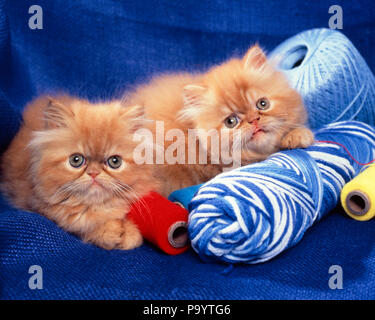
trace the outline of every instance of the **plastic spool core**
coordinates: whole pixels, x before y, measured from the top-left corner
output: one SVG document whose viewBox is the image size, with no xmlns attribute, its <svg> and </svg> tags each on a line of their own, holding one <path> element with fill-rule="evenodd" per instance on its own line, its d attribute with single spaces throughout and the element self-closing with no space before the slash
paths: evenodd
<svg viewBox="0 0 375 320">
<path fill-rule="evenodd" d="M 178 205 L 183 208 L 185 209 L 184 205 L 180 202 L 177 201 L 173 202 L 177 205 Z"/>
<path fill-rule="evenodd" d="M 369 211 L 370 207 L 371 204 L 369 199 L 366 194 L 363 193 L 356 190 L 349 193 L 346 198 L 346 205 L 350 212 L 355 215 L 359 216 L 363 216 L 364 215 Z"/>
<path fill-rule="evenodd" d="M 172 247 L 177 248 L 181 248 L 185 246 L 187 244 L 188 240 L 188 236 L 187 223 L 184 221 L 181 221 L 174 223 L 170 228 L 168 232 L 168 240 Z"/>
<path fill-rule="evenodd" d="M 280 64 L 280 67 L 285 70 L 288 70 L 296 68 L 300 66 L 303 62 L 306 56 L 308 49 L 306 45 L 300 45 L 293 48 L 286 52 L 284 58 Z"/>
</svg>

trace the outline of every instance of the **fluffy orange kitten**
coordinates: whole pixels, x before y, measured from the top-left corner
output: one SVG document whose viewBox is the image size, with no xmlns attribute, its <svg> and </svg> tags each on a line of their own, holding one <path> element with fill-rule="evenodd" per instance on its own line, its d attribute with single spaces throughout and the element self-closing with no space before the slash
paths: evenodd
<svg viewBox="0 0 375 320">
<path fill-rule="evenodd" d="M 142 238 L 136 226 L 125 217 L 130 205 L 141 196 L 155 187 L 151 179 L 150 166 L 138 166 L 133 161 L 133 149 L 135 144 L 132 140 L 132 133 L 142 125 L 143 107 L 123 107 L 119 101 L 100 104 L 91 104 L 86 101 L 62 95 L 54 98 L 44 97 L 39 98 L 27 106 L 23 115 L 23 125 L 3 157 L 1 162 L 2 176 L 1 188 L 12 204 L 19 208 L 40 213 L 54 221 L 62 228 L 78 235 L 85 241 L 93 243 L 106 249 L 129 249 L 139 246 L 142 242 Z"/>
<path fill-rule="evenodd" d="M 147 118 L 155 120 L 164 121 L 165 131 L 176 128 L 183 130 L 186 136 L 189 129 L 209 129 L 226 130 L 229 134 L 230 148 L 240 148 L 242 165 L 265 159 L 269 155 L 283 148 L 291 148 L 306 147 L 313 143 L 314 139 L 312 132 L 305 127 L 306 113 L 301 97 L 295 90 L 290 87 L 285 77 L 281 72 L 277 71 L 259 47 L 255 44 L 242 59 L 234 58 L 201 74 L 184 73 L 160 76 L 153 79 L 150 83 L 141 86 L 128 96 L 129 103 L 143 105 L 146 110 Z M 167 196 L 171 191 L 187 186 L 204 182 L 221 172 L 225 165 L 221 158 L 219 164 L 212 164 L 208 158 L 208 164 L 187 164 L 159 165 L 156 175 L 163 184 L 163 195 Z M 234 136 L 241 132 L 241 141 L 239 145 L 234 145 Z M 172 141 L 165 141 L 165 149 L 170 145 Z"/>
</svg>

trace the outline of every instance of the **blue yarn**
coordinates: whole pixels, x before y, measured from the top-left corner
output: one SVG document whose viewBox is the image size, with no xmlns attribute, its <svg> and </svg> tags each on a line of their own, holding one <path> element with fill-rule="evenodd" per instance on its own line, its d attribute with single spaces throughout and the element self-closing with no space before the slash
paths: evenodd
<svg viewBox="0 0 375 320">
<path fill-rule="evenodd" d="M 202 259 L 215 259 L 232 263 L 242 262 L 249 263 L 257 263 L 269 260 L 300 241 L 307 229 L 329 212 L 338 204 L 341 188 L 361 170 L 361 166 L 354 162 L 347 152 L 338 145 L 327 143 L 317 143 L 306 149 L 287 150 L 276 153 L 264 161 L 239 168 L 219 175 L 202 186 L 189 204 L 189 231 L 192 246 Z M 375 130 L 369 125 L 354 121 L 349 121 L 331 124 L 315 132 L 317 141 L 334 141 L 345 145 L 359 162 L 368 162 L 375 158 Z"/>
<path fill-rule="evenodd" d="M 270 57 L 277 59 L 279 67 L 289 79 L 291 84 L 302 96 L 309 114 L 309 124 L 311 128 L 319 128 L 328 123 L 346 120 L 355 120 L 362 121 L 375 126 L 375 78 L 362 56 L 346 36 L 338 31 L 327 29 L 312 29 L 298 34 L 282 43 L 271 52 Z"/>
</svg>

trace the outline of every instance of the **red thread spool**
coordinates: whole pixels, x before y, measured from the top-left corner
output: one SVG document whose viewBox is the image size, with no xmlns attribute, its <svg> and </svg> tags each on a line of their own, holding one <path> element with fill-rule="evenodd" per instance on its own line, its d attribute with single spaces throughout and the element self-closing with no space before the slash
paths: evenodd
<svg viewBox="0 0 375 320">
<path fill-rule="evenodd" d="M 138 227 L 143 237 L 158 247 L 167 254 L 174 255 L 179 254 L 185 251 L 189 248 L 187 227 L 188 217 L 188 211 L 180 206 L 172 202 L 155 192 L 151 192 L 132 205 L 127 217 L 131 219 Z"/>
</svg>

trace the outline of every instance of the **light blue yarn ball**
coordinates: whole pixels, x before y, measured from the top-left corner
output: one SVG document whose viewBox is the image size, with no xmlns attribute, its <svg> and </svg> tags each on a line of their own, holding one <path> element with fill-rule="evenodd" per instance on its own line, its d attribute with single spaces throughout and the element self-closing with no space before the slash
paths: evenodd
<svg viewBox="0 0 375 320">
<path fill-rule="evenodd" d="M 316 143 L 308 148 L 282 151 L 271 156 L 264 161 L 239 168 L 219 175 L 202 186 L 189 204 L 189 233 L 193 249 L 205 260 L 215 259 L 232 263 L 257 263 L 269 260 L 300 241 L 306 231 L 323 216 L 329 212 L 338 204 L 341 190 L 344 185 L 360 172 L 362 167 L 356 163 L 342 147 L 328 143 Z M 316 139 L 322 141 L 334 141 L 346 146 L 357 161 L 365 163 L 375 158 L 375 129 L 361 122 L 347 121 L 328 125 L 316 132 Z"/>
<path fill-rule="evenodd" d="M 361 55 L 348 38 L 339 31 L 327 29 L 312 29 L 298 34 L 283 42 L 270 53 L 270 58 L 274 58 L 278 61 L 278 65 L 288 78 L 291 84 L 302 96 L 309 115 L 309 124 L 311 128 L 319 128 L 328 123 L 346 120 L 355 120 L 362 121 L 375 126 L 375 80 L 374 76 Z"/>
</svg>

